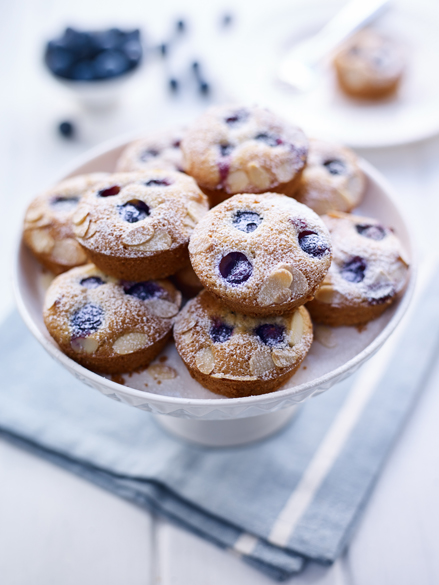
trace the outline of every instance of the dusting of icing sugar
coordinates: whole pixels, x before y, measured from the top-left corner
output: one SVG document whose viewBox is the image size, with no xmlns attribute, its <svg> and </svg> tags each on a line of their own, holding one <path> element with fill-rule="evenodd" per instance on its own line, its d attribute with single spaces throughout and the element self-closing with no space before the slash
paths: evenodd
<svg viewBox="0 0 439 585">
<path fill-rule="evenodd" d="M 162 250 L 171 250 L 187 243 L 196 223 L 208 210 L 207 198 L 198 187 L 192 178 L 182 173 L 157 169 L 138 173 L 120 173 L 112 175 L 84 197 L 79 206 L 77 213 L 85 215 L 87 219 L 75 227 L 76 237 L 85 248 L 108 255 L 131 258 L 151 256 Z M 127 205 L 147 208 L 148 213 L 133 212 L 128 219 L 133 215 L 136 221 L 130 222 L 121 211 Z M 120 190 L 116 195 L 109 197 L 99 197 L 98 192 L 115 185 L 119 186 Z M 88 220 L 89 226 L 83 226 Z"/>
<path fill-rule="evenodd" d="M 309 316 L 305 308 L 301 307 L 292 312 L 280 316 L 260 317 L 256 318 L 232 312 L 205 290 L 194 299 L 188 302 L 176 319 L 174 333 L 177 349 L 183 360 L 189 368 L 197 369 L 214 377 L 237 380 L 259 379 L 270 380 L 295 367 L 303 360 L 311 345 L 312 339 L 312 328 Z"/>
<path fill-rule="evenodd" d="M 324 325 L 314 325 L 314 339 L 319 343 L 328 349 L 332 349 L 337 347 L 337 340 L 335 336 L 332 328 Z"/>
<path fill-rule="evenodd" d="M 285 310 L 303 303 L 307 297 L 312 295 L 324 278 L 331 261 L 331 249 L 329 233 L 321 219 L 310 209 L 291 198 L 277 194 L 250 195 L 244 194 L 234 196 L 209 211 L 196 227 L 190 241 L 189 250 L 193 267 L 198 277 L 207 289 L 212 291 L 225 301 L 229 300 L 244 303 L 250 307 L 260 307 L 262 302 L 258 298 L 264 289 L 264 307 L 282 306 Z M 252 266 L 251 275 L 240 283 L 229 283 L 221 272 L 222 260 L 232 254 L 239 258 L 243 255 Z M 314 256 L 304 251 L 299 244 L 299 235 L 304 228 L 314 233 L 326 250 L 321 256 Z M 257 215 L 262 219 L 255 229 L 248 232 L 237 227 L 236 220 L 237 216 L 244 213 Z M 273 298 L 270 303 L 270 294 Z"/>
<path fill-rule="evenodd" d="M 148 374 L 150 374 L 157 382 L 158 380 L 162 381 L 175 379 L 178 375 L 176 370 L 170 366 L 161 364 L 151 364 L 147 369 Z"/>
<path fill-rule="evenodd" d="M 142 283 L 130 283 L 107 276 L 93 265 L 89 264 L 71 270 L 56 278 L 47 291 L 44 309 L 44 319 L 49 332 L 64 350 L 72 347 L 80 352 L 81 346 L 77 344 L 72 346 L 72 339 L 88 339 L 93 341 L 93 354 L 100 357 L 109 357 L 126 354 L 153 345 L 169 333 L 181 303 L 181 295 L 168 280 L 159 280 L 146 283 L 153 292 L 159 291 L 159 301 L 176 308 L 165 318 L 156 311 L 157 294 L 131 294 L 132 287 Z M 78 326 L 78 318 L 73 318 L 88 306 L 94 309 L 89 311 L 96 330 L 82 332 Z M 95 312 L 100 318 L 93 319 Z M 93 287 L 88 286 L 93 280 Z"/>
<path fill-rule="evenodd" d="M 135 141 L 127 146 L 116 163 L 116 172 L 124 172 L 141 171 L 158 168 L 175 171 L 183 171 L 183 156 L 180 147 L 185 131 L 183 128 L 176 128 L 171 130 L 167 130 L 155 133 Z"/>
<path fill-rule="evenodd" d="M 267 110 L 256 106 L 245 108 L 238 106 L 216 106 L 211 108 L 200 117 L 188 131 L 182 142 L 186 172 L 193 176 L 201 186 L 211 190 L 222 188 L 229 194 L 240 192 L 259 193 L 276 187 L 280 184 L 290 182 L 306 163 L 308 144 L 306 137 L 300 129 Z M 228 145 L 226 162 L 220 150 L 221 145 Z M 237 122 L 231 124 L 228 120 L 236 118 Z"/>
<path fill-rule="evenodd" d="M 71 267 L 83 264 L 87 261 L 85 254 L 75 239 L 72 223 L 72 219 L 81 200 L 87 191 L 107 177 L 108 173 L 92 173 L 85 175 L 81 175 L 64 180 L 36 197 L 29 206 L 26 212 L 24 220 L 24 239 L 28 246 L 35 252 L 46 255 L 47 260 L 58 265 L 65 270 Z"/>
<path fill-rule="evenodd" d="M 376 219 L 335 212 L 322 217 L 329 230 L 333 244 L 333 260 L 330 268 L 316 296 L 317 301 L 332 303 L 336 306 L 359 303 L 370 304 L 378 304 L 394 296 L 404 288 L 408 275 L 408 266 L 405 260 L 406 256 L 400 241 L 391 229 L 383 227 Z M 376 230 L 364 230 L 365 226 L 376 227 L 378 232 L 386 234 L 382 238 L 366 237 L 376 234 Z M 363 229 L 358 231 L 357 227 L 362 225 Z"/>
<path fill-rule="evenodd" d="M 309 150 L 307 164 L 301 177 L 299 189 L 294 196 L 298 201 L 307 205 L 317 213 L 321 215 L 333 210 L 347 212 L 358 206 L 363 196 L 365 188 L 365 177 L 358 164 L 358 159 L 354 152 L 347 148 L 320 140 L 310 139 Z M 334 169 L 338 172 L 331 172 L 331 167 L 330 163 L 340 165 Z"/>
</svg>

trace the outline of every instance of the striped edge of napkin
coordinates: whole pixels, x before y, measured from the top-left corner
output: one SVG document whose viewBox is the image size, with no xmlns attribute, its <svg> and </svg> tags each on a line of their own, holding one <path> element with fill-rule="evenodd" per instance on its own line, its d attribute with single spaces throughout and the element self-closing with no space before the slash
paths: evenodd
<svg viewBox="0 0 439 585">
<path fill-rule="evenodd" d="M 88 459 L 77 445 L 66 442 L 60 447 L 59 428 L 41 427 L 41 421 L 36 415 L 33 430 L 26 427 L 21 401 L 3 403 L 11 408 L 7 414 L 0 412 L 1 436 L 137 504 L 149 508 L 222 547 L 231 550 L 253 566 L 278 580 L 283 580 L 300 571 L 309 559 L 324 563 L 333 562 L 345 548 L 385 459 L 431 368 L 439 340 L 439 277 L 438 264 L 436 260 L 424 264 L 421 271 L 414 302 L 398 328 L 385 345 L 354 378 L 345 381 L 308 406 L 323 405 L 339 393 L 340 403 L 322 438 L 308 460 L 298 481 L 269 527 L 256 535 L 241 529 L 233 516 L 223 517 L 217 515 L 197 501 L 190 501 L 176 490 L 179 486 L 162 484 L 152 473 L 138 478 L 112 468 L 106 459 Z M 224 452 L 224 457 L 240 460 L 263 449 L 277 448 L 291 437 L 294 421 L 292 425 L 278 436 L 258 445 Z M 185 453 L 209 460 L 215 456 L 213 452 L 179 444 L 173 440 L 178 456 Z M 126 407 L 122 419 L 139 423 L 145 413 Z M 87 387 L 76 387 L 80 397 L 94 405 L 98 398 Z M 49 392 L 48 403 L 56 412 L 43 412 L 46 424 L 59 414 Z M 156 428 L 150 434 L 168 445 L 173 441 Z M 123 407 L 105 400 L 110 413 Z M 70 376 L 60 370 L 67 382 Z M 74 407 L 82 408 L 80 399 Z"/>
</svg>

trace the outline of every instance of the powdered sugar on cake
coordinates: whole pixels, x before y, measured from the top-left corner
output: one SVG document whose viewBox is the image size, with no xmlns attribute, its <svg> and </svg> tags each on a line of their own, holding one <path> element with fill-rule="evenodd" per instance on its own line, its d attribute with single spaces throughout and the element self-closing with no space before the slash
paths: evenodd
<svg viewBox="0 0 439 585">
<path fill-rule="evenodd" d="M 63 181 L 36 197 L 31 203 L 27 209 L 24 221 L 24 238 L 26 243 L 42 263 L 56 274 L 76 266 L 83 264 L 87 261 L 86 255 L 75 239 L 72 223 L 72 217 L 75 213 L 80 201 L 88 190 L 107 177 L 108 173 L 93 173 L 77 176 Z"/>
<path fill-rule="evenodd" d="M 194 177 L 201 186 L 211 190 L 222 189 L 229 194 L 244 192 L 251 193 L 259 193 L 275 188 L 280 184 L 289 183 L 305 165 L 308 148 L 308 142 L 301 129 L 285 121 L 268 110 L 259 107 L 217 106 L 209 109 L 188 131 L 182 142 L 185 170 Z"/>
<path fill-rule="evenodd" d="M 85 248 L 105 254 L 132 258 L 150 256 L 162 250 L 172 250 L 183 244 L 187 243 L 195 225 L 208 210 L 207 200 L 192 178 L 181 173 L 161 170 L 155 170 L 142 173 L 121 173 L 113 175 L 106 181 L 100 184 L 83 199 L 73 219 L 76 237 Z"/>
<path fill-rule="evenodd" d="M 116 165 L 116 172 L 141 171 L 158 168 L 174 171 L 183 171 L 183 156 L 180 146 L 182 140 L 185 132 L 183 128 L 176 128 L 174 129 L 157 132 L 135 141 L 128 145 L 119 158 Z"/>
<path fill-rule="evenodd" d="M 205 290 L 186 305 L 177 318 L 174 333 L 178 351 L 189 368 L 218 379 L 240 381 L 272 380 L 289 370 L 294 369 L 303 360 L 312 342 L 312 327 L 306 310 L 302 307 L 291 313 L 273 317 L 250 317 L 230 311 L 225 306 Z"/>
<path fill-rule="evenodd" d="M 299 201 L 307 205 L 320 215 L 333 211 L 348 212 L 359 205 L 363 196 L 365 188 L 365 180 L 364 175 L 358 164 L 358 159 L 354 152 L 349 149 L 320 140 L 311 139 L 307 164 L 302 175 L 299 188 L 294 197 Z"/>
<path fill-rule="evenodd" d="M 323 283 L 316 296 L 317 300 L 327 301 L 336 306 L 357 303 L 373 304 L 394 296 L 404 288 L 408 275 L 408 261 L 401 243 L 394 233 L 375 219 L 340 213 L 333 213 L 322 218 L 330 231 L 333 243 L 333 261 Z"/>
<path fill-rule="evenodd" d="M 331 247 L 329 234 L 324 224 L 312 210 L 292 199 L 278 194 L 268 193 L 261 195 L 243 194 L 232 197 L 213 209 L 203 218 L 194 231 L 189 248 L 192 264 L 197 275 L 206 288 L 221 298 L 226 304 L 231 302 L 242 303 L 244 312 L 256 312 L 261 309 L 267 313 L 281 312 L 298 306 L 311 298 L 327 272 L 331 261 Z M 249 215 L 250 231 L 243 230 L 242 219 L 244 213 L 253 214 L 261 220 L 253 228 L 254 220 Z M 314 249 L 307 248 L 306 243 L 311 245 L 313 241 L 318 247 Z M 242 263 L 241 267 L 235 267 L 229 263 Z"/>
<path fill-rule="evenodd" d="M 70 271 L 56 278 L 47 291 L 44 306 L 44 317 L 47 328 L 61 346 L 81 353 L 91 353 L 99 357 L 110 357 L 124 354 L 152 345 L 169 333 L 181 302 L 181 295 L 168 280 L 151 281 L 147 283 L 133 283 L 121 281 L 106 275 L 91 264 Z"/>
</svg>

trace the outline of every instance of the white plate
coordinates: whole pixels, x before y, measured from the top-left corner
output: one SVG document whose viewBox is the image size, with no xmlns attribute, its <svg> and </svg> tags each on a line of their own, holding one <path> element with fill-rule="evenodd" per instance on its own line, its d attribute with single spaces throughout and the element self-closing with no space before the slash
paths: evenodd
<svg viewBox="0 0 439 585">
<path fill-rule="evenodd" d="M 249 20 L 237 38 L 217 55 L 216 67 L 229 96 L 235 101 L 264 104 L 300 125 L 308 135 L 331 139 L 355 147 L 380 147 L 404 144 L 429 137 L 439 132 L 439 37 L 438 33 L 439 11 L 431 3 L 428 10 L 412 2 L 412 8 L 394 2 L 389 9 L 373 26 L 400 41 L 406 50 L 408 65 L 399 93 L 394 98 L 379 102 L 359 102 L 344 96 L 337 88 L 331 66 L 325 65 L 318 85 L 310 93 L 298 94 L 290 91 L 276 81 L 276 70 L 284 52 L 299 41 L 317 32 L 337 11 L 345 2 L 308 1 L 304 3 L 295 3 L 266 15 L 263 20 Z"/>
<path fill-rule="evenodd" d="M 177 417 L 202 420 L 223 420 L 249 417 L 269 413 L 295 405 L 312 396 L 320 393 L 354 372 L 357 368 L 377 351 L 394 329 L 407 308 L 413 287 L 413 271 L 406 291 L 380 318 L 370 323 L 360 332 L 354 327 L 334 328 L 335 347 L 329 348 L 315 342 L 299 371 L 279 390 L 273 393 L 236 399 L 223 398 L 206 390 L 191 378 L 172 344 L 164 352 L 167 357 L 166 365 L 172 367 L 178 374 L 176 378 L 157 383 L 147 370 L 141 374 L 125 375 L 126 385 L 122 385 L 86 369 L 63 354 L 48 333 L 42 320 L 42 308 L 44 293 L 41 276 L 42 272 L 38 263 L 24 245 L 20 243 L 17 256 L 15 279 L 16 295 L 19 309 L 29 329 L 48 352 L 78 379 L 114 399 L 157 414 L 168 414 Z M 385 225 L 392 226 L 405 245 L 408 255 L 412 257 L 412 247 L 407 227 L 382 176 L 363 160 L 362 167 L 367 176 L 367 192 L 363 203 L 357 212 L 379 218 Z M 88 154 L 64 176 L 99 171 L 113 171 L 116 160 L 125 144 L 106 145 Z"/>
</svg>

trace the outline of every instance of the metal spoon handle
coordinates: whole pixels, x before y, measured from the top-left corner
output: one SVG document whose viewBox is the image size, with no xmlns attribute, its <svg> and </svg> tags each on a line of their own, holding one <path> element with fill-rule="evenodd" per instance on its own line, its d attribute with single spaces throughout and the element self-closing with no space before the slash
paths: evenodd
<svg viewBox="0 0 439 585">
<path fill-rule="evenodd" d="M 303 59 L 309 64 L 315 64 L 327 54 L 353 33 L 363 27 L 367 24 L 388 7 L 390 0 L 351 0 L 315 35 L 302 43 L 292 51 L 296 58 Z"/>
</svg>

